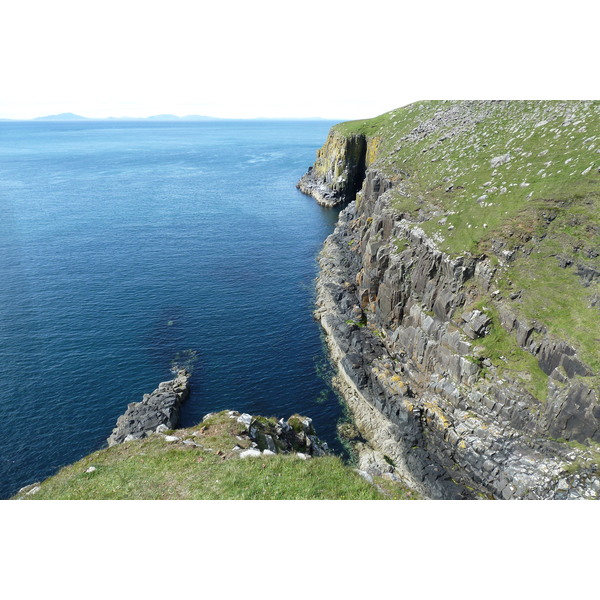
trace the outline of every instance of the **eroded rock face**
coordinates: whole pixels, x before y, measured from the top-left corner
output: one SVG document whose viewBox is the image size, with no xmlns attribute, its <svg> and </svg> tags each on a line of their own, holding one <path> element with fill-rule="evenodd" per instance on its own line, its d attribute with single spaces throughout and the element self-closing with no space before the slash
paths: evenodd
<svg viewBox="0 0 600 600">
<path fill-rule="evenodd" d="M 549 376 L 546 401 L 539 401 L 524 384 L 527 373 L 502 372 L 487 361 L 478 360 L 477 342 L 488 334 L 492 325 L 490 317 L 480 310 L 466 309 L 469 282 L 476 281 L 481 289 L 489 290 L 494 267 L 483 258 L 464 256 L 453 258 L 436 249 L 436 244 L 420 229 L 402 219 L 389 207 L 387 191 L 394 186 L 383 174 L 369 168 L 357 200 L 341 212 L 336 230 L 327 240 L 321 254 L 316 315 L 326 332 L 331 355 L 338 369 L 337 383 L 371 452 L 378 452 L 421 493 L 433 498 L 472 498 L 527 499 L 599 498 L 600 478 L 595 452 L 554 440 L 600 441 L 600 409 L 597 391 L 586 380 L 592 373 L 568 344 L 552 338 L 538 323 L 529 323 L 497 301 L 496 306 L 502 327 L 516 338 L 518 345 L 537 359 L 540 369 Z"/>
<path fill-rule="evenodd" d="M 297 186 L 302 192 L 312 196 L 322 205 L 331 207 L 352 200 L 361 186 L 364 177 L 366 161 L 367 145 L 366 139 L 363 135 L 343 136 L 332 133 L 328 138 L 325 146 L 318 151 L 314 167 L 310 167 L 308 171 L 299 182 Z"/>
<path fill-rule="evenodd" d="M 145 394 L 142 401 L 129 404 L 125 413 L 118 418 L 116 426 L 107 440 L 109 446 L 144 437 L 159 430 L 172 429 L 176 427 L 179 421 L 181 404 L 188 398 L 190 389 L 189 380 L 191 376 L 186 370 L 180 370 L 175 379 L 160 383 L 157 389 L 150 394 Z"/>
</svg>

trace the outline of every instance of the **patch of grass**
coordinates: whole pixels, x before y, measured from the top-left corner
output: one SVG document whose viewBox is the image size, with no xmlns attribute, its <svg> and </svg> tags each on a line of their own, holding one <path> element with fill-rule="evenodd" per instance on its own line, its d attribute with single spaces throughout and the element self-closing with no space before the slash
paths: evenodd
<svg viewBox="0 0 600 600">
<path fill-rule="evenodd" d="M 376 134 L 391 121 L 390 113 L 386 113 L 377 117 L 368 119 L 349 121 L 337 124 L 332 128 L 340 134 L 347 136 L 352 135 L 364 135 L 368 136 Z"/>
<path fill-rule="evenodd" d="M 409 243 L 407 239 L 405 238 L 396 238 L 392 240 L 394 247 L 395 252 L 399 254 L 403 252 L 409 247 Z"/>
<path fill-rule="evenodd" d="M 390 500 L 417 500 L 421 499 L 420 495 L 400 482 L 396 482 L 382 477 L 374 477 L 374 482 L 378 487 L 382 489 L 385 497 Z"/>
<path fill-rule="evenodd" d="M 544 237 L 531 243 L 528 255 L 516 260 L 504 279 L 510 278 L 512 288 L 522 291 L 517 306 L 526 317 L 544 323 L 551 334 L 568 342 L 576 348 L 581 359 L 595 371 L 600 370 L 600 357 L 598 351 L 600 343 L 600 317 L 598 308 L 591 305 L 591 298 L 600 292 L 600 282 L 587 282 L 578 274 L 578 270 L 587 266 L 593 267 L 595 260 L 588 258 L 596 251 L 600 252 L 600 227 L 594 228 L 593 224 L 600 209 L 599 198 L 595 198 L 584 207 L 579 204 L 573 204 L 563 209 L 564 213 L 550 224 Z M 574 228 L 570 223 L 581 223 L 581 228 Z M 504 281 L 500 281 L 505 290 L 509 288 Z M 561 259 L 564 266 L 558 266 Z"/>
<path fill-rule="evenodd" d="M 349 325 L 355 325 L 360 328 L 366 327 L 367 323 L 366 317 L 359 321 L 357 321 L 352 319 L 348 319 L 344 322 Z"/>
<path fill-rule="evenodd" d="M 400 215 L 417 218 L 420 209 L 424 203 L 423 201 L 413 197 L 404 195 L 396 192 L 392 192 L 391 204 L 396 212 Z"/>
<path fill-rule="evenodd" d="M 487 359 L 498 369 L 500 376 L 508 374 L 519 377 L 524 388 L 542 402 L 546 401 L 548 389 L 548 377 L 541 369 L 536 358 L 531 354 L 521 348 L 518 344 L 515 336 L 507 332 L 501 325 L 497 310 L 490 304 L 481 301 L 472 308 L 477 308 L 486 314 L 492 321 L 489 333 L 484 337 L 477 339 L 476 344 L 482 349 L 479 353 L 479 359 Z"/>
</svg>

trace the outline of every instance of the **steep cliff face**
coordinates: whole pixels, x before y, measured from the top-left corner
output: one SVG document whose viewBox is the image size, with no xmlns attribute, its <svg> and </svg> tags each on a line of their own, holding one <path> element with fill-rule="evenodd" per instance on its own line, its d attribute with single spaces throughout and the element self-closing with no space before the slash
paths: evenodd
<svg viewBox="0 0 600 600">
<path fill-rule="evenodd" d="M 301 191 L 314 197 L 319 204 L 331 207 L 352 200 L 361 187 L 365 174 L 365 170 L 373 159 L 377 145 L 377 140 L 370 140 L 363 134 L 342 135 L 332 130 L 324 146 L 318 150 L 316 162 L 301 179 L 297 186 Z"/>
<path fill-rule="evenodd" d="M 338 137 L 378 139 L 378 157 L 367 166 L 357 198 L 342 212 L 335 232 L 328 238 L 321 256 L 317 311 L 339 371 L 338 382 L 365 440 L 421 492 L 433 498 L 598 498 L 600 487 L 600 413 L 598 379 L 598 308 L 599 202 L 598 151 L 600 112 L 598 103 L 556 102 L 432 102 L 412 105 L 373 120 L 339 125 L 319 153 L 320 196 L 341 171 Z"/>
</svg>

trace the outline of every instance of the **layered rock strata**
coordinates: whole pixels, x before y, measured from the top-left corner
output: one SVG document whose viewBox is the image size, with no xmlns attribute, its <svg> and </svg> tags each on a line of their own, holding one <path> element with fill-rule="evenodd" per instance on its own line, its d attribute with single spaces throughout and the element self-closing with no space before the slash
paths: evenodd
<svg viewBox="0 0 600 600">
<path fill-rule="evenodd" d="M 157 431 L 175 428 L 179 422 L 181 404 L 188 398 L 190 390 L 189 381 L 191 374 L 181 369 L 173 380 L 162 382 L 152 393 L 144 395 L 142 401 L 129 404 L 125 413 L 118 418 L 116 426 L 107 440 L 109 447 L 114 445 L 135 439 L 141 439 Z"/>
<path fill-rule="evenodd" d="M 338 225 L 321 252 L 316 316 L 325 330 L 331 355 L 338 369 L 338 385 L 366 442 L 361 449 L 377 453 L 419 492 L 431 498 L 450 499 L 468 498 L 537 499 L 599 498 L 598 452 L 575 442 L 600 439 L 600 411 L 597 392 L 585 379 L 593 374 L 566 342 L 552 338 L 543 326 L 525 321 L 498 298 L 494 305 L 504 330 L 515 336 L 519 346 L 535 357 L 542 371 L 549 375 L 545 402 L 535 397 L 524 384 L 527 374 L 503 371 L 478 356 L 478 340 L 487 335 L 493 323 L 482 310 L 468 309 L 470 282 L 493 293 L 490 289 L 494 267 L 487 257 L 466 254 L 454 258 L 440 251 L 423 230 L 399 216 L 390 204 L 390 191 L 396 184 L 374 168 L 369 168 L 355 201 L 340 213 Z M 345 172 L 339 164 L 339 152 L 330 157 L 329 177 L 321 174 L 319 188 L 299 187 L 319 199 L 327 196 L 327 182 L 337 182 L 336 173 Z M 327 141 L 316 164 L 328 163 L 322 154 L 336 147 Z M 303 179 L 313 177 L 317 165 Z M 353 155 L 352 164 L 361 162 Z"/>
</svg>

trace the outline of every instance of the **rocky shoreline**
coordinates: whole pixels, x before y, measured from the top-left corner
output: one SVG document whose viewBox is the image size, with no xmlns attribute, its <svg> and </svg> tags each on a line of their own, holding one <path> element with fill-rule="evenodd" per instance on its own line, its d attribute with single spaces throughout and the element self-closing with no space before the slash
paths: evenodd
<svg viewBox="0 0 600 600">
<path fill-rule="evenodd" d="M 108 447 L 157 434 L 167 435 L 168 441 L 178 441 L 176 431 L 169 435 L 164 432 L 177 429 L 180 417 L 180 406 L 189 398 L 191 373 L 183 369 L 178 371 L 174 379 L 160 383 L 152 393 L 144 395 L 142 401 L 129 404 L 125 413 L 118 418 L 116 426 L 107 440 Z M 328 445 L 318 438 L 310 418 L 302 415 L 293 415 L 287 420 L 261 417 L 230 410 L 225 412 L 229 418 L 234 419 L 245 427 L 247 434 L 244 439 L 249 441 L 244 444 L 240 443 L 236 449 L 241 452 L 240 457 L 257 456 L 263 453 L 271 454 L 297 452 L 307 456 L 323 456 L 329 452 Z M 203 423 L 211 420 L 218 413 L 209 413 L 203 417 Z"/>
</svg>

